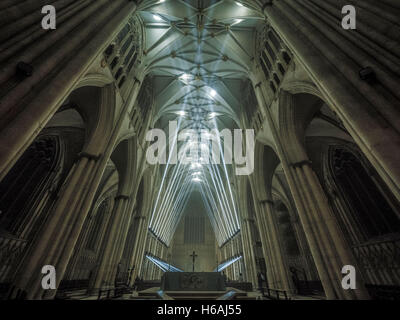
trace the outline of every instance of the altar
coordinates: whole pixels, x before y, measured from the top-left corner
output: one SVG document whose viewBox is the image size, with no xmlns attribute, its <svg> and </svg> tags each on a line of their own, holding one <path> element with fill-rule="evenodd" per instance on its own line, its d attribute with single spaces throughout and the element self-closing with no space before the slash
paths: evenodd
<svg viewBox="0 0 400 320">
<path fill-rule="evenodd" d="M 161 290 L 166 291 L 225 291 L 226 287 L 224 279 L 220 272 L 167 272 L 162 276 L 161 285 Z"/>
</svg>

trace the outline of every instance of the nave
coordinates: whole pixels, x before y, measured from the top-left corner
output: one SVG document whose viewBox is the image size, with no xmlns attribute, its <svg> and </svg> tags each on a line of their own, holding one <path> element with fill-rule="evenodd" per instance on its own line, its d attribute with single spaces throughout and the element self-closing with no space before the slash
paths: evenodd
<svg viewBox="0 0 400 320">
<path fill-rule="evenodd" d="M 228 299 L 398 300 L 400 296 L 400 93 L 398 87 L 400 72 L 400 6 L 397 0 L 345 0 L 357 9 L 357 30 L 346 30 L 341 27 L 343 1 L 331 0 L 147 0 L 137 1 L 115 0 L 42 1 L 2 0 L 0 10 L 0 298 L 35 300 L 68 299 Z M 42 30 L 40 11 L 44 2 L 57 8 L 57 30 Z M 167 289 L 174 282 L 179 290 Z"/>
</svg>

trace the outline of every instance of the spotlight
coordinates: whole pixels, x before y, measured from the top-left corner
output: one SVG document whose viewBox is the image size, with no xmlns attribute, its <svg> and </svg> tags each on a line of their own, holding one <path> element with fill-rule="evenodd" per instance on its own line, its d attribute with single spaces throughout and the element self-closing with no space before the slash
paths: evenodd
<svg viewBox="0 0 400 320">
<path fill-rule="evenodd" d="M 163 19 L 159 16 L 154 14 L 153 17 L 156 21 L 163 21 Z"/>
<path fill-rule="evenodd" d="M 210 91 L 210 95 L 213 97 L 215 97 L 217 93 L 214 89 L 211 89 Z"/>
<path fill-rule="evenodd" d="M 212 112 L 209 114 L 209 118 L 211 119 L 215 118 L 218 114 L 216 112 Z"/>
<path fill-rule="evenodd" d="M 238 2 L 236 2 L 237 5 L 241 7 L 245 7 L 244 6 L 242 3 Z"/>
<path fill-rule="evenodd" d="M 190 79 L 190 75 L 185 73 L 186 74 L 183 74 L 179 77 L 181 81 L 184 81 L 185 82 L 189 80 Z"/>
<path fill-rule="evenodd" d="M 193 163 L 191 166 L 192 169 L 198 169 L 202 167 L 203 166 L 199 163 Z"/>
<path fill-rule="evenodd" d="M 184 111 L 180 111 L 176 112 L 177 115 L 182 116 L 182 117 L 186 115 L 186 112 Z"/>
<path fill-rule="evenodd" d="M 201 182 L 202 180 L 201 179 L 196 177 L 197 178 L 193 178 L 192 181 L 197 182 Z"/>
</svg>

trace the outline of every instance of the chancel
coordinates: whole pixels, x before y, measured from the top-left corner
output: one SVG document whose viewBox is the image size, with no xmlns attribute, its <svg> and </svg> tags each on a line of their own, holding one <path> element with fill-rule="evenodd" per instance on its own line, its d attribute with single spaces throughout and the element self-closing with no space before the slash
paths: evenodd
<svg viewBox="0 0 400 320">
<path fill-rule="evenodd" d="M 42 29 L 42 1 L 1 0 L 0 11 L 0 298 L 33 300 L 62 299 L 102 300 L 178 299 L 312 299 L 317 300 L 400 299 L 400 89 L 400 2 L 396 0 L 346 0 L 346 11 L 342 0 L 161 0 L 124 0 L 46 1 L 47 7 L 54 6 L 54 28 Z M 191 313 L 182 309 L 173 310 L 166 307 L 159 312 Z M 55 286 L 42 285 L 49 279 Z"/>
</svg>

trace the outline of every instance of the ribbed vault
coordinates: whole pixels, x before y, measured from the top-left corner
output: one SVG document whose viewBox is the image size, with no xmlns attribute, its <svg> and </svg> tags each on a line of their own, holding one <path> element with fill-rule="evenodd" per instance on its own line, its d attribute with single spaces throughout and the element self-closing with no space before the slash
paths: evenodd
<svg viewBox="0 0 400 320">
<path fill-rule="evenodd" d="M 139 15 L 146 29 L 144 55 L 142 63 L 144 73 L 152 77 L 155 91 L 155 116 L 153 126 L 168 131 L 170 121 L 177 121 L 178 131 L 189 128 L 199 135 L 204 130 L 241 129 L 241 119 L 244 106 L 241 105 L 241 89 L 249 74 L 255 46 L 254 40 L 257 26 L 265 20 L 257 7 L 251 1 L 205 0 L 182 1 L 178 0 L 161 0 L 159 1 L 143 1 L 139 8 Z M 222 156 L 220 164 L 211 164 L 202 157 L 202 149 L 212 150 L 212 143 L 189 139 L 177 142 L 178 153 L 198 148 L 196 154 L 190 154 L 189 164 L 168 164 L 159 166 L 161 181 L 156 196 L 149 229 L 166 244 L 170 242 L 184 210 L 191 192 L 195 189 L 200 191 L 218 241 L 220 245 L 236 234 L 240 229 L 232 165 L 225 162 Z M 217 137 L 220 151 L 224 149 L 224 140 Z"/>
</svg>

